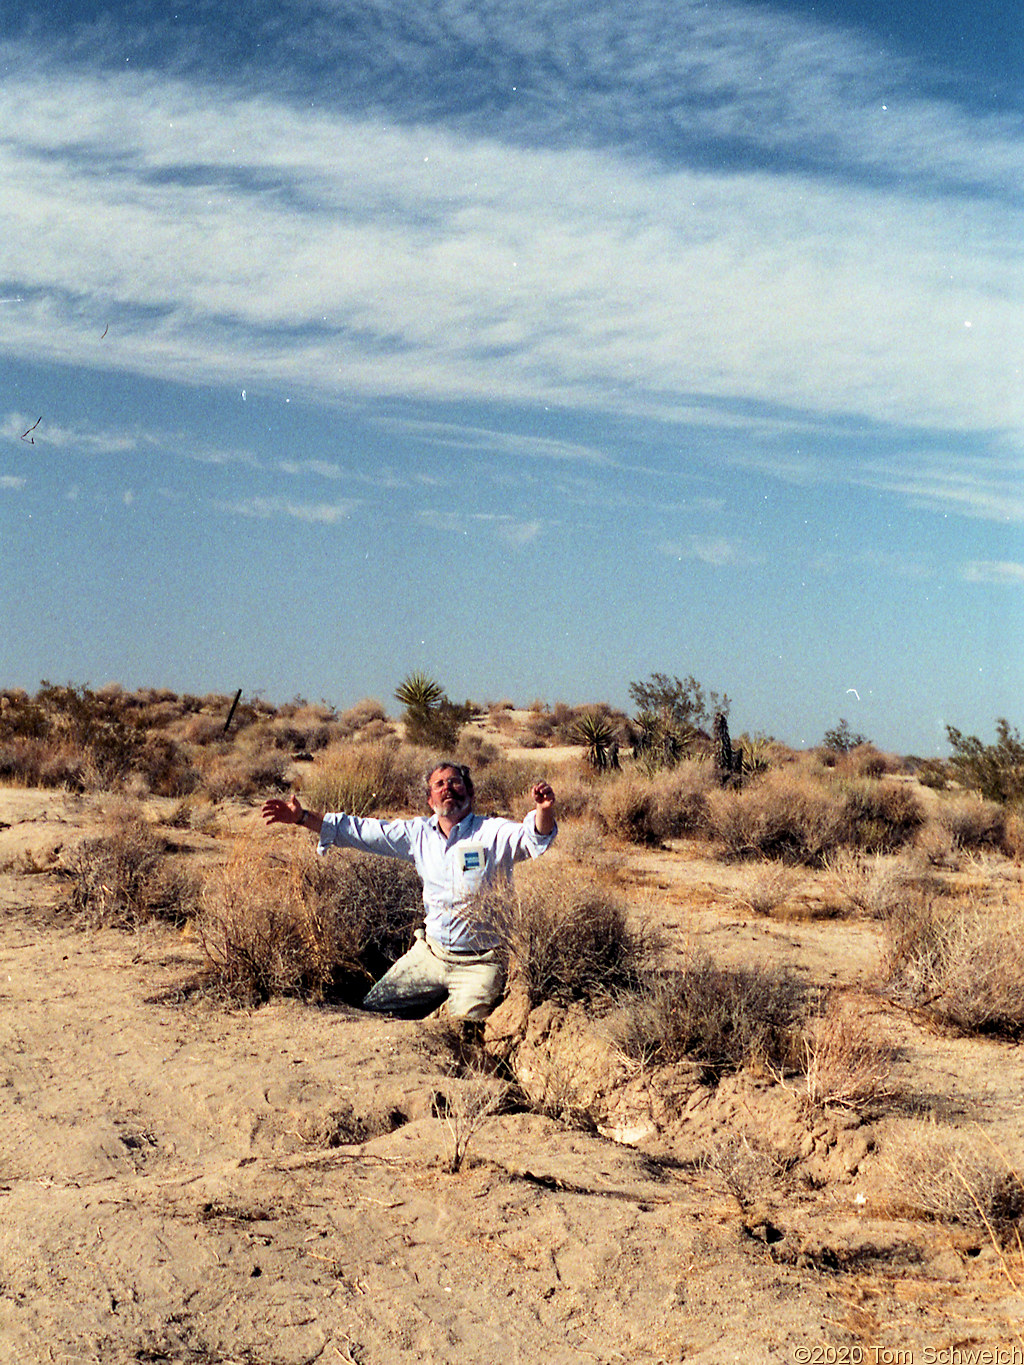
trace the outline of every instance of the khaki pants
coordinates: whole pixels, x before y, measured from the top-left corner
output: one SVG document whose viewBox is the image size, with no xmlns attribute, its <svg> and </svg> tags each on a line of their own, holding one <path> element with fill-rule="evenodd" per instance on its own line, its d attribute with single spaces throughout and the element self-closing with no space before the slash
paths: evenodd
<svg viewBox="0 0 1024 1365">
<path fill-rule="evenodd" d="M 452 953 L 426 937 L 421 930 L 417 930 L 413 945 L 370 990 L 362 1002 L 365 1009 L 406 1018 L 424 1018 L 447 999 L 449 1013 L 455 1017 L 478 1020 L 486 1018 L 500 999 L 505 980 L 505 967 L 502 955 L 495 951 L 478 954 Z"/>
</svg>

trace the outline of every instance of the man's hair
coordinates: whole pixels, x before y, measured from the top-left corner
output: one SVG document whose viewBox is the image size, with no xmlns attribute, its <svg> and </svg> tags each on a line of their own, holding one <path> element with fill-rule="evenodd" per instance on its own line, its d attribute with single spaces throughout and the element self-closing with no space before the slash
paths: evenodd
<svg viewBox="0 0 1024 1365">
<path fill-rule="evenodd" d="M 441 760 L 432 764 L 425 774 L 425 782 L 429 805 L 430 786 L 432 777 L 438 772 L 444 769 L 450 769 L 457 773 L 462 779 L 471 805 L 474 801 L 475 789 L 469 767 L 454 760 Z"/>
</svg>

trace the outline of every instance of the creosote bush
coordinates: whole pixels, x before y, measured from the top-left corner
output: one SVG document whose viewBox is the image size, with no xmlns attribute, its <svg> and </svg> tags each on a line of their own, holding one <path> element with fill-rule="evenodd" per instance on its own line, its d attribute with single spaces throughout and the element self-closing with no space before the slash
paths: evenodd
<svg viewBox="0 0 1024 1365">
<path fill-rule="evenodd" d="M 159 919 L 182 923 L 196 912 L 199 892 L 197 879 L 168 858 L 165 840 L 160 839 L 137 810 L 125 803 L 110 814 L 106 833 L 82 841 L 61 858 L 59 872 L 65 884 L 62 901 L 88 928 L 109 927 L 134 928 L 150 920 Z"/>
<path fill-rule="evenodd" d="M 803 987 L 791 974 L 766 967 L 722 968 L 703 950 L 693 949 L 678 970 L 648 974 L 623 1014 L 620 1043 L 626 1053 L 648 1064 L 666 1064 L 686 1059 L 700 1063 L 709 1073 L 716 1074 L 745 1067 L 780 1073 L 800 1069 L 803 1061 L 802 1041 Z"/>
<path fill-rule="evenodd" d="M 1024 1183 L 996 1148 L 969 1133 L 925 1120 L 905 1122 L 892 1132 L 880 1155 L 884 1202 L 899 1214 L 983 1229 L 997 1238 L 1013 1232 L 1024 1216 Z"/>
<path fill-rule="evenodd" d="M 522 875 L 514 888 L 494 888 L 480 897 L 479 913 L 499 927 L 508 944 L 509 954 L 528 990 L 532 1004 L 551 999 L 559 1003 L 604 1001 L 637 988 L 647 969 L 654 946 L 649 933 L 633 921 L 621 896 L 599 885 L 578 869 L 559 865 L 553 869 L 539 866 Z"/>
<path fill-rule="evenodd" d="M 895 906 L 885 923 L 882 975 L 894 992 L 908 1003 L 926 1010 L 936 1019 L 964 1034 L 992 1034 L 1018 1040 L 1024 1037 L 1024 911 L 1019 902 L 996 906 L 919 893 L 907 896 Z"/>
<path fill-rule="evenodd" d="M 283 994 L 358 1002 L 375 979 L 408 947 L 414 925 L 422 917 L 421 884 L 409 864 L 341 851 L 327 859 L 320 858 L 309 843 L 297 844 L 294 835 L 271 840 L 239 839 L 227 863 L 206 884 L 198 930 L 209 962 L 209 980 L 236 999 L 258 1002 Z"/>
</svg>

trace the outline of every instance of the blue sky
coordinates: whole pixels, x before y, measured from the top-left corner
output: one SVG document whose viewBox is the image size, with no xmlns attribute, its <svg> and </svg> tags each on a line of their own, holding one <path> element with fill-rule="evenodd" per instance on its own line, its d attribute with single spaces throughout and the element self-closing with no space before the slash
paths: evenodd
<svg viewBox="0 0 1024 1365">
<path fill-rule="evenodd" d="M 990 736 L 998 714 L 1024 723 L 1024 109 L 1020 13 L 1006 4 L 760 3 L 394 0 L 44 5 L 25 0 L 0 26 L 0 537 L 0 684 L 35 688 L 41 679 L 352 701 L 369 694 L 385 701 L 411 668 L 431 671 L 455 698 L 628 702 L 628 683 L 655 670 L 690 675 L 733 698 L 732 725 L 810 746 L 842 716 L 887 749 L 944 754 L 946 724 Z"/>
</svg>

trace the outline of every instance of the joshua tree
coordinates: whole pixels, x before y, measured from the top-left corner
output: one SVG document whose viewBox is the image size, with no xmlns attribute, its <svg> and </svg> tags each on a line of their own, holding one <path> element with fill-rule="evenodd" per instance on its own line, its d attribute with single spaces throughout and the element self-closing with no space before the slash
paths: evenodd
<svg viewBox="0 0 1024 1365">
<path fill-rule="evenodd" d="M 733 751 L 726 718 L 721 711 L 714 716 L 713 728 L 716 764 L 723 784 L 736 781 L 742 774 L 743 766 L 743 756 L 742 749 Z"/>
</svg>

